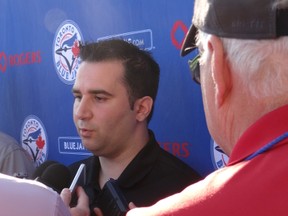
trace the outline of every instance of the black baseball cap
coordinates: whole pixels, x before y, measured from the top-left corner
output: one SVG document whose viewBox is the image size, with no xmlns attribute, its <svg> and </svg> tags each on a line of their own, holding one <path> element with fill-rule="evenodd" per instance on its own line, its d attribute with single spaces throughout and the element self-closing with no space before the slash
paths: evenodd
<svg viewBox="0 0 288 216">
<path fill-rule="evenodd" d="M 241 39 L 274 39 L 281 36 L 288 35 L 288 0 L 285 7 L 281 8 L 281 3 L 279 6 L 275 7 L 277 0 L 195 0 L 194 9 L 194 15 L 192 19 L 192 24 L 183 42 L 181 50 L 181 57 L 186 55 L 196 48 L 195 41 L 195 36 L 198 29 L 209 34 L 211 34 L 222 37 Z"/>
</svg>

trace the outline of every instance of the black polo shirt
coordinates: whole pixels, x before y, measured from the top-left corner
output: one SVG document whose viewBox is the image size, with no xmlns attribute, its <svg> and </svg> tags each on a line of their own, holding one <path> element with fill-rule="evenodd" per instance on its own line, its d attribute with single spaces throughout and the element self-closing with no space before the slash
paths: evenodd
<svg viewBox="0 0 288 216">
<path fill-rule="evenodd" d="M 133 202 L 138 207 L 148 206 L 153 204 L 159 200 L 175 193 L 179 192 L 187 186 L 201 179 L 201 176 L 189 166 L 185 163 L 160 147 L 155 139 L 153 132 L 149 130 L 150 139 L 143 149 L 139 152 L 122 173 L 117 180 L 117 184 L 128 202 Z M 86 164 L 86 174 L 87 180 L 86 185 L 82 185 L 88 195 L 91 209 L 97 205 L 97 197 L 101 191 L 100 187 L 98 183 L 100 166 L 99 158 L 96 156 L 92 156 L 84 160 L 79 161 L 69 166 L 74 177 L 80 164 L 82 163 Z"/>
</svg>

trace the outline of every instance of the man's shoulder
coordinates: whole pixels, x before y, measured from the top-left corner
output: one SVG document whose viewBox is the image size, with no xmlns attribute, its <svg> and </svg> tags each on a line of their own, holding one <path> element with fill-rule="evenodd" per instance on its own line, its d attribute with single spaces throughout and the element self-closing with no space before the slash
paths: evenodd
<svg viewBox="0 0 288 216">
<path fill-rule="evenodd" d="M 201 179 L 201 177 L 197 172 L 197 171 L 193 169 L 193 168 L 176 156 L 167 151 L 163 149 L 161 149 L 160 152 L 158 160 L 157 160 L 160 165 L 162 169 L 166 169 L 168 171 L 172 172 L 176 175 L 179 175 L 190 176 L 194 179 Z"/>
<path fill-rule="evenodd" d="M 170 164 L 171 163 L 175 165 L 175 166 L 188 167 L 188 165 L 183 161 L 179 158 L 171 153 L 161 148 L 159 149 L 161 149 L 159 155 L 159 159 L 164 163 Z"/>
<path fill-rule="evenodd" d="M 21 147 L 17 142 L 16 139 L 15 139 L 9 135 L 6 134 L 2 132 L 0 132 L 0 148 L 4 150 L 5 149 L 17 149 Z"/>
<path fill-rule="evenodd" d="M 39 215 L 39 211 L 43 215 L 70 215 L 67 208 L 64 204 L 59 195 L 54 191 L 50 188 L 40 182 L 31 180 L 21 179 L 2 174 L 0 174 L 0 186 L 1 194 L 0 199 L 1 205 L 1 214 L 8 215 L 21 215 L 21 211 L 23 214 L 23 210 L 26 214 L 24 215 Z M 22 199 L 27 194 L 29 194 L 29 199 Z M 62 212 L 58 214 L 56 212 Z M 18 194 L 18 196 L 15 195 Z M 17 206 L 17 208 L 14 207 Z"/>
<path fill-rule="evenodd" d="M 1 185 L 0 183 L 1 192 L 5 193 L 9 191 L 21 191 L 21 193 L 27 191 L 32 197 L 32 193 L 34 195 L 38 194 L 38 195 L 42 194 L 48 196 L 55 196 L 57 193 L 55 191 L 48 187 L 44 184 L 38 181 L 27 179 L 20 179 L 15 177 L 0 173 L 0 179 Z"/>
<path fill-rule="evenodd" d="M 0 157 L 1 159 L 5 159 L 8 155 L 13 154 L 15 154 L 15 156 L 13 159 L 13 160 L 20 159 L 21 163 L 22 162 L 23 154 L 24 156 L 26 152 L 25 151 L 22 147 L 23 146 L 19 145 L 17 141 L 12 137 L 4 133 L 0 132 Z M 17 154 L 17 158 L 16 156 Z"/>
</svg>

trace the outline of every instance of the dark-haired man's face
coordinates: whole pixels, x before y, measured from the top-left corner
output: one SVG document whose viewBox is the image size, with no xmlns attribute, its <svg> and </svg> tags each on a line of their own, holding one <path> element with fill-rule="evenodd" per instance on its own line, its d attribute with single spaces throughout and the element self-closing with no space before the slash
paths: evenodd
<svg viewBox="0 0 288 216">
<path fill-rule="evenodd" d="M 94 154 L 100 156 L 113 157 L 125 150 L 127 141 L 136 128 L 135 112 L 131 108 L 128 99 L 127 91 L 123 82 L 124 68 L 120 61 L 88 62 L 84 61 L 80 66 L 73 89 L 74 98 L 73 117 L 75 125 L 82 140 L 84 146 Z"/>
</svg>

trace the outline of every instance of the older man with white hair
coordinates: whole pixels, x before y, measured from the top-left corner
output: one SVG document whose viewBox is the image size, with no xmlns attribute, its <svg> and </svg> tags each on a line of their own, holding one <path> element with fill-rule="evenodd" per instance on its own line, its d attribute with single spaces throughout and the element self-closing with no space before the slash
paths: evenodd
<svg viewBox="0 0 288 216">
<path fill-rule="evenodd" d="M 195 0 L 194 15 L 191 27 L 186 37 L 182 50 L 182 55 L 186 55 L 197 47 L 200 53 L 190 65 L 193 77 L 201 86 L 206 119 L 209 131 L 214 139 L 229 156 L 229 162 L 227 166 L 209 175 L 203 180 L 188 187 L 181 192 L 162 200 L 150 207 L 133 209 L 126 215 L 131 216 L 167 215 L 180 216 L 202 215 L 200 216 L 223 215 L 244 216 L 267 215 L 287 216 L 288 210 L 288 109 L 288 0 Z"/>
</svg>

